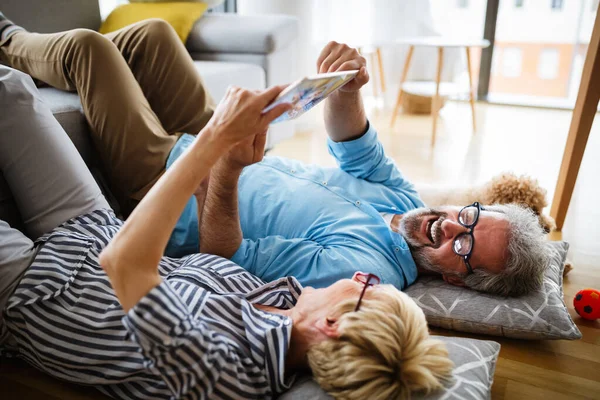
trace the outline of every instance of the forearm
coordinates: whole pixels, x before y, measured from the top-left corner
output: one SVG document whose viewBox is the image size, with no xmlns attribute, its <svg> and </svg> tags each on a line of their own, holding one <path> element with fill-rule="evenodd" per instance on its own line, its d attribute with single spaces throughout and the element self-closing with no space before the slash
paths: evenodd
<svg viewBox="0 0 600 400">
<path fill-rule="evenodd" d="M 191 146 L 190 150 L 177 161 L 155 185 L 139 204 L 118 233 L 100 255 L 100 262 L 110 278 L 116 293 L 124 309 L 128 310 L 141 298 L 160 282 L 157 268 L 173 229 L 188 200 L 209 172 L 211 167 L 228 148 L 226 143 L 217 139 L 213 131 L 205 129 Z"/>
<path fill-rule="evenodd" d="M 239 217 L 238 202 L 238 182 L 241 170 L 229 168 L 225 163 L 220 163 L 212 172 L 205 203 L 202 221 L 200 222 L 202 239 L 200 247 L 201 252 L 213 254 L 228 258 L 233 256 L 242 242 L 242 234 Z"/>
<path fill-rule="evenodd" d="M 116 295 L 125 311 L 129 310 L 154 287 L 160 284 L 161 280 L 158 270 L 158 266 L 173 230 L 189 199 L 209 173 L 219 158 L 239 142 L 257 136 L 266 130 L 269 124 L 289 108 L 287 104 L 280 105 L 266 113 L 260 112 L 282 91 L 282 87 L 276 86 L 259 93 L 253 92 L 232 86 L 228 89 L 207 126 L 202 130 L 189 148 L 166 172 L 139 204 L 118 233 L 100 255 L 100 263 L 110 280 Z"/>
<path fill-rule="evenodd" d="M 341 142 L 356 139 L 363 135 L 367 129 L 367 119 L 360 92 L 344 92 L 338 91 L 330 95 L 326 101 L 325 108 L 325 124 L 328 135 L 336 142 Z"/>
<path fill-rule="evenodd" d="M 201 225 L 202 221 L 204 208 L 207 195 L 208 188 L 209 182 L 209 177 L 205 178 L 201 184 L 194 194 L 196 200 L 198 229 L 199 240 L 198 243 L 202 243 Z"/>
</svg>

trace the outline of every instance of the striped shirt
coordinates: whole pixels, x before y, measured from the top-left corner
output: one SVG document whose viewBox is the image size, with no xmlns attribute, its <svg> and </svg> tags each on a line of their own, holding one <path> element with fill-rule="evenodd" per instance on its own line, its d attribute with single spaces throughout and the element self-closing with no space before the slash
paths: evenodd
<svg viewBox="0 0 600 400">
<path fill-rule="evenodd" d="M 75 218 L 39 239 L 40 251 L 8 302 L 2 328 L 7 339 L 0 347 L 2 353 L 20 357 L 53 376 L 73 382 L 96 385 L 103 393 L 116 398 L 131 399 L 212 398 L 269 398 L 289 388 L 294 378 L 284 375 L 285 358 L 291 335 L 291 318 L 257 309 L 251 304 L 260 304 L 285 309 L 293 307 L 302 288 L 295 278 L 284 278 L 267 284 L 226 259 L 211 255 L 197 254 L 178 259 L 164 257 L 158 268 L 164 282 L 153 289 L 125 314 L 113 292 L 109 281 L 98 262 L 99 254 L 123 224 L 111 211 L 102 210 Z"/>
</svg>

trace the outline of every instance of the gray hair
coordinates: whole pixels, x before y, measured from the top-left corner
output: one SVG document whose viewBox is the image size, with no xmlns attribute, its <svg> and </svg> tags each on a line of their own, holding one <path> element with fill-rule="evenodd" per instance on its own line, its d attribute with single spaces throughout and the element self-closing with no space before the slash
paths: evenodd
<svg viewBox="0 0 600 400">
<path fill-rule="evenodd" d="M 492 273 L 482 268 L 475 269 L 473 273 L 463 278 L 465 283 L 469 287 L 479 291 L 505 296 L 519 296 L 538 289 L 542 286 L 544 274 L 550 259 L 549 251 L 543 228 L 540 226 L 538 217 L 530 210 L 514 204 L 486 206 L 485 210 L 502 213 L 509 223 L 509 231 L 507 251 L 507 259 L 503 271 L 499 273 Z"/>
</svg>

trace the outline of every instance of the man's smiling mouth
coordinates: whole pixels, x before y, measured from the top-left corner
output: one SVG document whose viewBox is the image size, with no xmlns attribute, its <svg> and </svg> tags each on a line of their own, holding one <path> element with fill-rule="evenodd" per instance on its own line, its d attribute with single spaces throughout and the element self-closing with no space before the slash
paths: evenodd
<svg viewBox="0 0 600 400">
<path fill-rule="evenodd" d="M 443 217 L 436 217 L 438 218 L 433 218 L 428 221 L 426 228 L 426 235 L 433 245 L 435 245 L 439 239 L 441 231 L 441 224 L 444 220 Z"/>
</svg>

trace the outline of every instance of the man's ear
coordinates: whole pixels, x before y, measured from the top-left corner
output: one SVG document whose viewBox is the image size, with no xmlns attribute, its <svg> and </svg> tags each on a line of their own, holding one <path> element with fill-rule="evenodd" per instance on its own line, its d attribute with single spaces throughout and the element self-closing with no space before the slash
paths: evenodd
<svg viewBox="0 0 600 400">
<path fill-rule="evenodd" d="M 442 276 L 445 282 L 457 286 L 465 287 L 466 285 L 462 278 L 458 276 L 454 275 L 450 275 L 444 274 Z"/>
<path fill-rule="evenodd" d="M 319 331 L 325 335 L 330 338 L 339 338 L 340 334 L 338 330 L 339 325 L 337 319 L 329 317 L 327 317 L 318 320 L 315 326 Z"/>
</svg>

